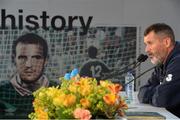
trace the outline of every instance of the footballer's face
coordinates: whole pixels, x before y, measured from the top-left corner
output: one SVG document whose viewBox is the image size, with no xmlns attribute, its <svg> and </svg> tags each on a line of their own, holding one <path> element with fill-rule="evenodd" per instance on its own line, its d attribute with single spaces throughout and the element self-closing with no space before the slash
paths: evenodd
<svg viewBox="0 0 180 120">
<path fill-rule="evenodd" d="M 46 63 L 46 60 L 43 55 L 43 50 L 42 46 L 34 44 L 28 44 L 18 43 L 16 47 L 16 52 L 15 61 L 17 69 L 17 71 L 19 74 L 22 81 L 30 83 L 33 82 L 39 79 L 43 72 L 44 67 Z"/>
</svg>

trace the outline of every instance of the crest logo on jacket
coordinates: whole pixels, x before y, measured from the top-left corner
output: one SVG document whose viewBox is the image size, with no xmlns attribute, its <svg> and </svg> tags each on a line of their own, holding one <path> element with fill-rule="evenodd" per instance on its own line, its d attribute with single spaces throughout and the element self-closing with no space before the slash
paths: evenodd
<svg viewBox="0 0 180 120">
<path fill-rule="evenodd" d="M 168 74 L 166 78 L 166 81 L 169 82 L 172 80 L 173 75 L 172 74 Z"/>
</svg>

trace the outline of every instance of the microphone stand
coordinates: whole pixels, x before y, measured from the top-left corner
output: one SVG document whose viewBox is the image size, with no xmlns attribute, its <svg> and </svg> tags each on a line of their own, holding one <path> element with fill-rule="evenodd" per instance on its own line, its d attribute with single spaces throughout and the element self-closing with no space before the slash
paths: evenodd
<svg viewBox="0 0 180 120">
<path fill-rule="evenodd" d="M 119 70 L 114 71 L 116 72 L 110 73 L 111 74 L 104 77 L 102 77 L 102 79 L 106 79 L 111 78 L 116 76 L 121 75 L 124 73 L 125 73 L 129 70 L 128 67 L 132 65 L 135 65 L 131 68 L 134 69 L 139 66 L 142 62 L 138 62 L 140 61 L 131 63 Z M 105 73 L 104 75 L 106 75 Z"/>
<path fill-rule="evenodd" d="M 119 70 L 115 70 L 114 74 L 113 72 L 109 74 L 110 75 L 104 74 L 105 75 L 101 78 L 104 79 L 106 79 L 114 77 L 120 75 L 118 74 L 122 75 L 122 74 L 127 72 L 128 71 L 128 67 L 132 65 L 135 65 L 131 68 L 134 69 L 137 67 L 143 62 L 147 60 L 148 56 L 143 54 L 140 54 L 138 58 L 137 57 L 137 62 L 135 61 L 131 63 Z M 105 76 L 106 75 L 108 76 Z"/>
<path fill-rule="evenodd" d="M 123 86 L 125 86 L 137 79 L 143 75 L 156 67 L 157 66 L 153 66 L 153 67 L 145 71 L 130 81 L 124 84 Z"/>
</svg>

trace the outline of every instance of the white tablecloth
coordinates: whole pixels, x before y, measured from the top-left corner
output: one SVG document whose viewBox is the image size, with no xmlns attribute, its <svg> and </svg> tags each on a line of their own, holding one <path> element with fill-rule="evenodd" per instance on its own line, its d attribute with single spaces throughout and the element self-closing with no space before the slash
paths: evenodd
<svg viewBox="0 0 180 120">
<path fill-rule="evenodd" d="M 165 118 L 166 116 L 166 120 L 180 120 L 180 118 L 177 117 L 165 109 L 166 108 L 157 107 L 151 106 L 153 105 L 139 103 L 138 99 L 137 98 L 137 92 L 135 92 L 134 99 L 135 99 L 133 103 L 129 105 L 128 104 L 129 108 L 128 111 L 131 112 L 156 112 L 164 116 Z M 126 94 L 123 92 L 121 92 L 122 96 L 123 96 Z"/>
</svg>

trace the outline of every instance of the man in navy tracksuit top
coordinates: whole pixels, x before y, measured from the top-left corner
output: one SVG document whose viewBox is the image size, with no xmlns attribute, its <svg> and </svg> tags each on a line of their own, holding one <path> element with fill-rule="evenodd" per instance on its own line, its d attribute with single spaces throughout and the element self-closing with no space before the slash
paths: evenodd
<svg viewBox="0 0 180 120">
<path fill-rule="evenodd" d="M 152 74 L 151 78 L 149 79 L 145 85 L 140 88 L 138 95 L 139 101 L 143 103 L 151 104 L 154 106 L 160 107 L 164 107 L 169 111 L 179 117 L 180 117 L 180 43 L 176 42 L 175 43 L 175 39 L 173 31 L 170 26 L 167 25 L 163 23 L 157 23 L 150 26 L 145 30 L 144 35 L 144 42 L 146 46 L 145 50 L 150 58 L 152 63 L 157 66 Z"/>
</svg>

